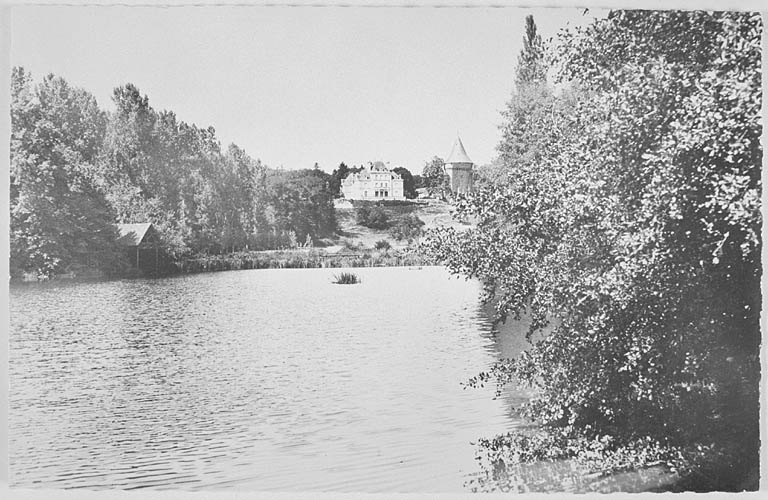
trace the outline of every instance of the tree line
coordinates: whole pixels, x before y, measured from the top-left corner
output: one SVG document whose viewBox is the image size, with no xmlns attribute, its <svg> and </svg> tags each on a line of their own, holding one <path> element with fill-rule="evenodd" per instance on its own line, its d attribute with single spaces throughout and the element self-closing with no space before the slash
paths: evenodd
<svg viewBox="0 0 768 500">
<path fill-rule="evenodd" d="M 480 441 L 489 471 L 484 487 L 499 487 L 498 465 L 573 457 L 597 470 L 614 471 L 663 464 L 683 477 L 679 487 L 698 490 L 755 488 L 759 459 L 759 417 L 761 274 L 761 17 L 758 12 L 615 11 L 583 28 L 565 31 L 548 44 L 542 41 L 530 16 L 516 72 L 516 89 L 502 114 L 497 162 L 483 170 L 477 193 L 456 200 L 458 216 L 474 216 L 478 227 L 464 232 L 432 231 L 424 248 L 456 272 L 482 280 L 486 299 L 495 306 L 497 320 L 529 318 L 531 347 L 518 358 L 503 361 L 471 380 L 471 384 L 514 382 L 536 388 L 536 396 L 518 410 L 541 426 L 541 433 L 517 431 Z"/>
<path fill-rule="evenodd" d="M 117 223 L 154 223 L 162 237 L 165 251 L 173 258 L 246 249 L 280 248 L 332 236 L 337 229 L 330 175 L 317 168 L 288 171 L 268 168 L 234 143 L 223 149 L 213 127 L 203 128 L 180 121 L 172 111 L 156 111 L 134 85 L 128 83 L 113 90 L 114 112 L 103 111 L 89 91 L 71 86 L 64 78 L 48 75 L 36 84 L 29 73 L 19 66 L 12 71 L 11 98 L 11 274 L 34 273 L 46 278 L 86 259 L 108 272 L 119 270 L 124 263 L 116 245 Z"/>
</svg>

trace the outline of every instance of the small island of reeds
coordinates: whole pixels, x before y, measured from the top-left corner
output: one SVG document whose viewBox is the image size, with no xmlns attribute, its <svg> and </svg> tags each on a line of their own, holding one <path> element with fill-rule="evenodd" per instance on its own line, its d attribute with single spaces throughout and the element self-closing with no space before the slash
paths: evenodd
<svg viewBox="0 0 768 500">
<path fill-rule="evenodd" d="M 343 272 L 340 274 L 334 276 L 333 284 L 358 284 L 362 282 L 357 275 L 353 273 L 347 272 Z"/>
</svg>

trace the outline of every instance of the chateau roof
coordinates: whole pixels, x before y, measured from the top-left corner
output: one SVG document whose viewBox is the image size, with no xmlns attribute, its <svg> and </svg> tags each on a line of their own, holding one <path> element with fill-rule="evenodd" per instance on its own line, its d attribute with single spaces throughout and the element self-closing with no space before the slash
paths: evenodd
<svg viewBox="0 0 768 500">
<path fill-rule="evenodd" d="M 363 170 L 355 174 L 349 176 L 346 178 L 354 179 L 367 180 L 371 178 L 371 172 L 382 173 L 389 173 L 391 179 L 400 179 L 401 175 L 391 170 L 381 161 L 377 161 L 365 166 L 364 166 Z"/>
<path fill-rule="evenodd" d="M 473 164 L 472 160 L 468 156 L 461 141 L 460 137 L 457 136 L 456 140 L 449 156 L 445 163 L 449 164 L 454 163 L 468 163 Z"/>
</svg>

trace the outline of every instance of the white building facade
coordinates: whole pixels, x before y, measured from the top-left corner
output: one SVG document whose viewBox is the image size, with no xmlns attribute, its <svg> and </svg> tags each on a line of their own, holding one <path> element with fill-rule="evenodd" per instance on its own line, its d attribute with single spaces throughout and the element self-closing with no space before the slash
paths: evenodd
<svg viewBox="0 0 768 500">
<path fill-rule="evenodd" d="M 342 180 L 341 190 L 345 199 L 373 201 L 384 200 L 405 200 L 403 189 L 403 180 L 399 174 L 390 170 L 383 162 L 377 161 L 365 167 L 362 171 L 350 174 Z"/>
</svg>

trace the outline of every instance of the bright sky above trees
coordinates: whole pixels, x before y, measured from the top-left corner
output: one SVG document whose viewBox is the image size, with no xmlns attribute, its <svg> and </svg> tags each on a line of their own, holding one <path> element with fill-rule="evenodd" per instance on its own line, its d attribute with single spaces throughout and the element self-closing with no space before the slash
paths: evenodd
<svg viewBox="0 0 768 500">
<path fill-rule="evenodd" d="M 232 141 L 271 167 L 310 168 L 317 162 L 328 173 L 342 161 L 350 165 L 379 159 L 418 173 L 429 158 L 447 155 L 458 130 L 471 158 L 480 165 L 492 161 L 499 138 L 500 113 L 513 88 L 515 63 L 522 43 L 525 15 L 533 14 L 543 40 L 553 37 L 562 26 L 584 23 L 601 12 L 592 10 L 584 17 L 582 9 L 452 8 L 344 8 L 194 7 L 170 8 L 25 6 L 13 9 L 11 62 L 31 71 L 36 81 L 50 71 L 93 93 L 103 108 L 112 110 L 111 89 L 131 81 L 147 96 L 155 110 L 172 109 L 181 120 L 215 128 L 224 145 Z"/>
</svg>

